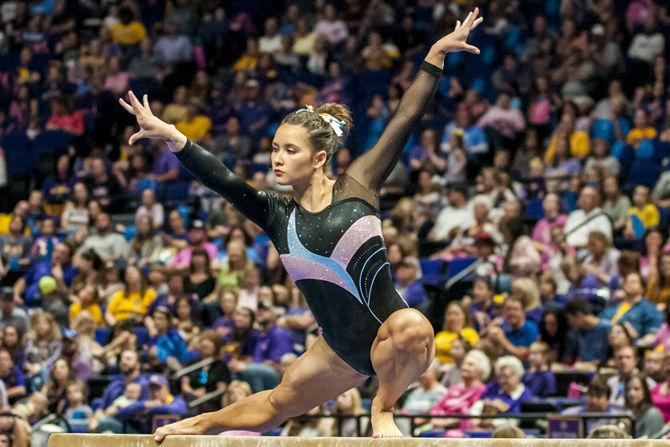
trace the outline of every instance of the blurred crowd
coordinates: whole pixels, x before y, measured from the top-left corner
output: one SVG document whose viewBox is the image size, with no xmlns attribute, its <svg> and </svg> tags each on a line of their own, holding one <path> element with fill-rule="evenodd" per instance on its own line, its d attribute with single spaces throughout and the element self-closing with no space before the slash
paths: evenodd
<svg viewBox="0 0 670 447">
<path fill-rule="evenodd" d="M 411 425 L 399 419 L 405 433 L 460 437 L 519 422 L 512 417 L 544 405 L 564 414 L 608 413 L 635 419 L 633 437 L 661 435 L 670 417 L 670 176 L 665 170 L 670 160 L 670 10 L 663 0 L 599 0 L 365 1 L 53 0 L 5 1 L 0 6 L 0 286 L 0 441 L 24 447 L 50 416 L 67 431 L 150 433 L 158 424 L 228 405 L 256 391 L 271 388 L 320 332 L 301 293 L 286 275 L 266 234 L 193 179 L 160 140 L 127 145 L 136 123 L 117 103 L 129 90 L 148 95 L 154 113 L 209 150 L 256 188 L 281 191 L 268 167 L 272 136 L 284 114 L 308 104 L 346 102 L 354 112 L 354 130 L 333 158 L 332 176 L 340 174 L 379 138 L 430 46 L 476 5 L 486 20 L 470 37 L 482 54 L 449 53 L 437 94 L 381 192 L 383 234 L 396 286 L 408 303 L 426 314 L 435 327 L 436 361 L 398 405 L 398 414 L 428 416 Z M 311 436 L 358 435 L 355 418 L 341 424 L 329 418 L 290 422 L 273 434 Z M 375 388 L 375 378 L 310 413 L 364 416 Z M 614 417 L 588 420 L 587 431 L 613 423 L 632 428 Z M 511 415 L 510 419 L 455 419 L 465 415 Z"/>
</svg>

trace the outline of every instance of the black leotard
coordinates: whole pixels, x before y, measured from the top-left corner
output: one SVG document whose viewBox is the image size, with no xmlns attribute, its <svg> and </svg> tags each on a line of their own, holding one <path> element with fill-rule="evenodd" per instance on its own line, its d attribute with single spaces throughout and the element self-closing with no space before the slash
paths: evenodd
<svg viewBox="0 0 670 447">
<path fill-rule="evenodd" d="M 327 343 L 345 361 L 356 370 L 367 375 L 375 374 L 370 358 L 370 350 L 380 325 L 395 311 L 408 306 L 394 288 L 383 242 L 378 207 L 378 191 L 397 161 L 410 134 L 434 94 L 438 80 L 433 66 L 420 71 L 412 85 L 404 95 L 396 112 L 375 146 L 355 160 L 343 175 L 339 176 L 334 185 L 332 203 L 320 212 L 312 213 L 302 208 L 292 199 L 272 192 L 256 191 L 236 176 L 209 152 L 190 141 L 177 155 L 186 168 L 208 187 L 220 194 L 242 213 L 265 231 L 273 242 L 287 271 L 304 295 Z"/>
</svg>

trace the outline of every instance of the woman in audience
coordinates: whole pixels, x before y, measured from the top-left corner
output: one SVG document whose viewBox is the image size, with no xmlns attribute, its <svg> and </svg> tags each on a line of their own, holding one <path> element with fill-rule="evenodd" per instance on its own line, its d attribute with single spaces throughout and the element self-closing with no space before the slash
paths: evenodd
<svg viewBox="0 0 670 447">
<path fill-rule="evenodd" d="M 543 342 L 535 342 L 530 345 L 529 364 L 529 368 L 522 378 L 522 382 L 533 395 L 540 397 L 547 397 L 556 394 L 556 378 L 551 369 L 551 351 L 549 345 Z"/>
<path fill-rule="evenodd" d="M 491 372 L 491 364 L 489 359 L 482 351 L 476 350 L 470 350 L 464 359 L 461 368 L 461 376 L 462 382 L 449 387 L 446 393 L 440 402 L 430 410 L 430 414 L 434 416 L 451 416 L 469 414 L 472 407 L 479 400 L 486 389 L 486 382 Z M 433 427 L 446 428 L 458 427 L 460 423 L 459 419 L 442 418 L 432 420 Z M 461 424 L 464 426 L 468 424 Z"/>
<path fill-rule="evenodd" d="M 68 386 L 74 378 L 72 371 L 66 359 L 60 358 L 52 366 L 45 384 L 41 391 L 46 395 L 48 403 L 49 412 L 54 413 L 62 414 L 67 404 L 66 394 Z"/>
<path fill-rule="evenodd" d="M 517 414 L 521 412 L 521 404 L 534 398 L 533 394 L 521 381 L 525 371 L 522 363 L 518 358 L 511 356 L 503 356 L 496 361 L 495 372 L 497 380 L 489 384 L 485 392 L 481 395 L 481 399 L 472 406 L 470 414 L 477 415 Z M 516 424 L 517 420 L 511 421 L 503 419 L 482 419 L 473 421 L 473 426 L 482 428 L 497 427 L 509 423 Z"/>
<path fill-rule="evenodd" d="M 73 280 L 70 291 L 71 291 L 71 297 L 75 297 L 87 286 L 97 287 L 101 285 L 102 279 L 102 272 L 103 262 L 94 250 L 88 250 L 75 257 L 75 265 L 78 272 Z"/>
<path fill-rule="evenodd" d="M 649 438 L 660 432 L 664 425 L 664 419 L 659 409 L 654 406 L 650 390 L 647 384 L 647 376 L 643 373 L 638 372 L 631 375 L 625 382 L 625 409 L 632 412 L 635 418 L 635 428 L 634 437 L 638 438 L 642 437 Z"/>
<path fill-rule="evenodd" d="M 200 248 L 195 248 L 192 253 L 188 276 L 185 277 L 184 284 L 184 292 L 188 295 L 194 295 L 199 300 L 204 300 L 208 299 L 215 289 L 216 281 L 211 272 L 211 261 L 207 252 Z"/>
<path fill-rule="evenodd" d="M 146 215 L 142 215 L 136 219 L 137 233 L 130 243 L 130 249 L 129 258 L 130 262 L 141 268 L 147 264 L 156 261 L 159 257 L 163 248 L 163 240 L 159 233 L 155 230 L 150 216 Z"/>
<path fill-rule="evenodd" d="M 652 401 L 655 407 L 659 409 L 663 415 L 665 422 L 670 422 L 670 354 L 666 354 L 663 363 L 663 373 L 665 380 L 657 384 L 653 389 L 651 394 L 652 396 Z"/>
<path fill-rule="evenodd" d="M 476 344 L 479 339 L 477 332 L 473 329 L 469 313 L 459 301 L 451 301 L 447 307 L 445 315 L 443 330 L 437 333 L 435 337 L 436 357 L 439 361 L 445 364 L 449 364 L 454 361 L 449 355 L 452 342 L 459 337 L 463 337 L 472 346 Z"/>
<path fill-rule="evenodd" d="M 61 349 L 61 336 L 60 329 L 51 314 L 42 311 L 38 311 L 31 316 L 30 321 L 32 329 L 25 335 L 24 346 L 24 363 L 23 368 L 26 372 L 32 389 L 37 390 L 41 389 L 52 366 L 60 355 Z"/>
<path fill-rule="evenodd" d="M 670 252 L 664 248 L 662 253 L 658 256 L 654 256 L 650 254 L 648 268 L 648 279 L 645 296 L 653 303 L 667 308 L 670 297 Z"/>
<path fill-rule="evenodd" d="M 84 182 L 79 181 L 73 185 L 72 198 L 66 202 L 61 217 L 60 228 L 69 234 L 73 234 L 80 229 L 87 229 L 90 222 L 90 218 L 88 206 L 89 204 L 89 192 Z"/>
<path fill-rule="evenodd" d="M 206 364 L 199 369 L 195 370 L 181 378 L 181 389 L 182 393 L 188 401 L 202 398 L 204 396 L 217 390 L 224 391 L 231 381 L 231 374 L 225 362 L 221 361 L 221 340 L 215 332 L 211 331 L 206 331 L 198 337 L 198 342 L 195 351 L 198 361 L 209 360 L 214 360 Z M 217 401 L 210 401 L 198 406 L 198 411 L 214 411 L 218 406 Z"/>
<path fill-rule="evenodd" d="M 156 297 L 155 291 L 151 288 L 147 287 L 145 279 L 138 267 L 132 265 L 128 265 L 125 271 L 125 288 L 119 291 L 112 296 L 105 312 L 105 320 L 109 326 L 113 326 L 118 322 L 130 319 L 138 323 L 141 322 L 149 307 Z"/>
<path fill-rule="evenodd" d="M 337 397 L 333 414 L 340 416 L 355 416 L 367 414 L 367 411 L 363 408 L 360 393 L 357 388 L 353 388 Z M 351 418 L 343 417 L 342 422 L 337 424 L 333 436 L 344 437 L 355 437 L 359 436 L 358 426 L 360 428 L 360 434 L 365 437 L 369 423 L 369 418 L 365 417 L 361 418 Z"/>
<path fill-rule="evenodd" d="M 21 339 L 21 335 L 18 330 L 17 327 L 11 324 L 7 324 L 2 330 L 2 339 L 1 337 L 0 347 L 7 350 L 15 364 L 19 365 L 23 365 L 23 357 L 24 353 Z"/>
</svg>

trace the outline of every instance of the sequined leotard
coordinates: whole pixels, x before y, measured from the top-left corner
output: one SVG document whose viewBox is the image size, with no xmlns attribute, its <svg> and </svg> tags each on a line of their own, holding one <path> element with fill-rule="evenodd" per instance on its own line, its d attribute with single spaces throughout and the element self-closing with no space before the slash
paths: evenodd
<svg viewBox="0 0 670 447">
<path fill-rule="evenodd" d="M 395 311 L 408 306 L 394 288 L 383 242 L 376 194 L 397 161 L 410 133 L 434 94 L 438 79 L 433 70 L 429 73 L 425 69 L 420 71 L 376 145 L 353 162 L 345 174 L 338 177 L 334 186 L 332 203 L 317 213 L 306 211 L 290 198 L 271 192 L 257 191 L 238 178 L 209 152 L 190 141 L 176 154 L 186 168 L 208 187 L 220 194 L 243 214 L 262 228 L 272 240 L 288 273 L 304 295 L 328 345 L 345 361 L 356 370 L 367 375 L 375 374 L 370 358 L 370 350 L 380 325 Z"/>
</svg>

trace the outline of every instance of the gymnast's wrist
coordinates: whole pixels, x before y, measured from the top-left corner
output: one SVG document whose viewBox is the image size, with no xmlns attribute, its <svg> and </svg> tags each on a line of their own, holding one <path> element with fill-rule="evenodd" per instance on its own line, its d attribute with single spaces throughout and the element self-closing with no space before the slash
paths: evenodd
<svg viewBox="0 0 670 447">
<path fill-rule="evenodd" d="M 427 63 L 442 71 L 444 63 L 445 53 L 435 48 L 431 48 L 424 60 L 424 65 Z M 422 67 L 423 69 L 423 64 Z"/>
<path fill-rule="evenodd" d="M 188 142 L 187 138 L 184 134 L 177 130 L 174 125 L 170 125 L 170 129 L 169 136 L 165 140 L 166 143 L 169 149 L 174 153 L 178 152 L 185 148 Z"/>
</svg>

